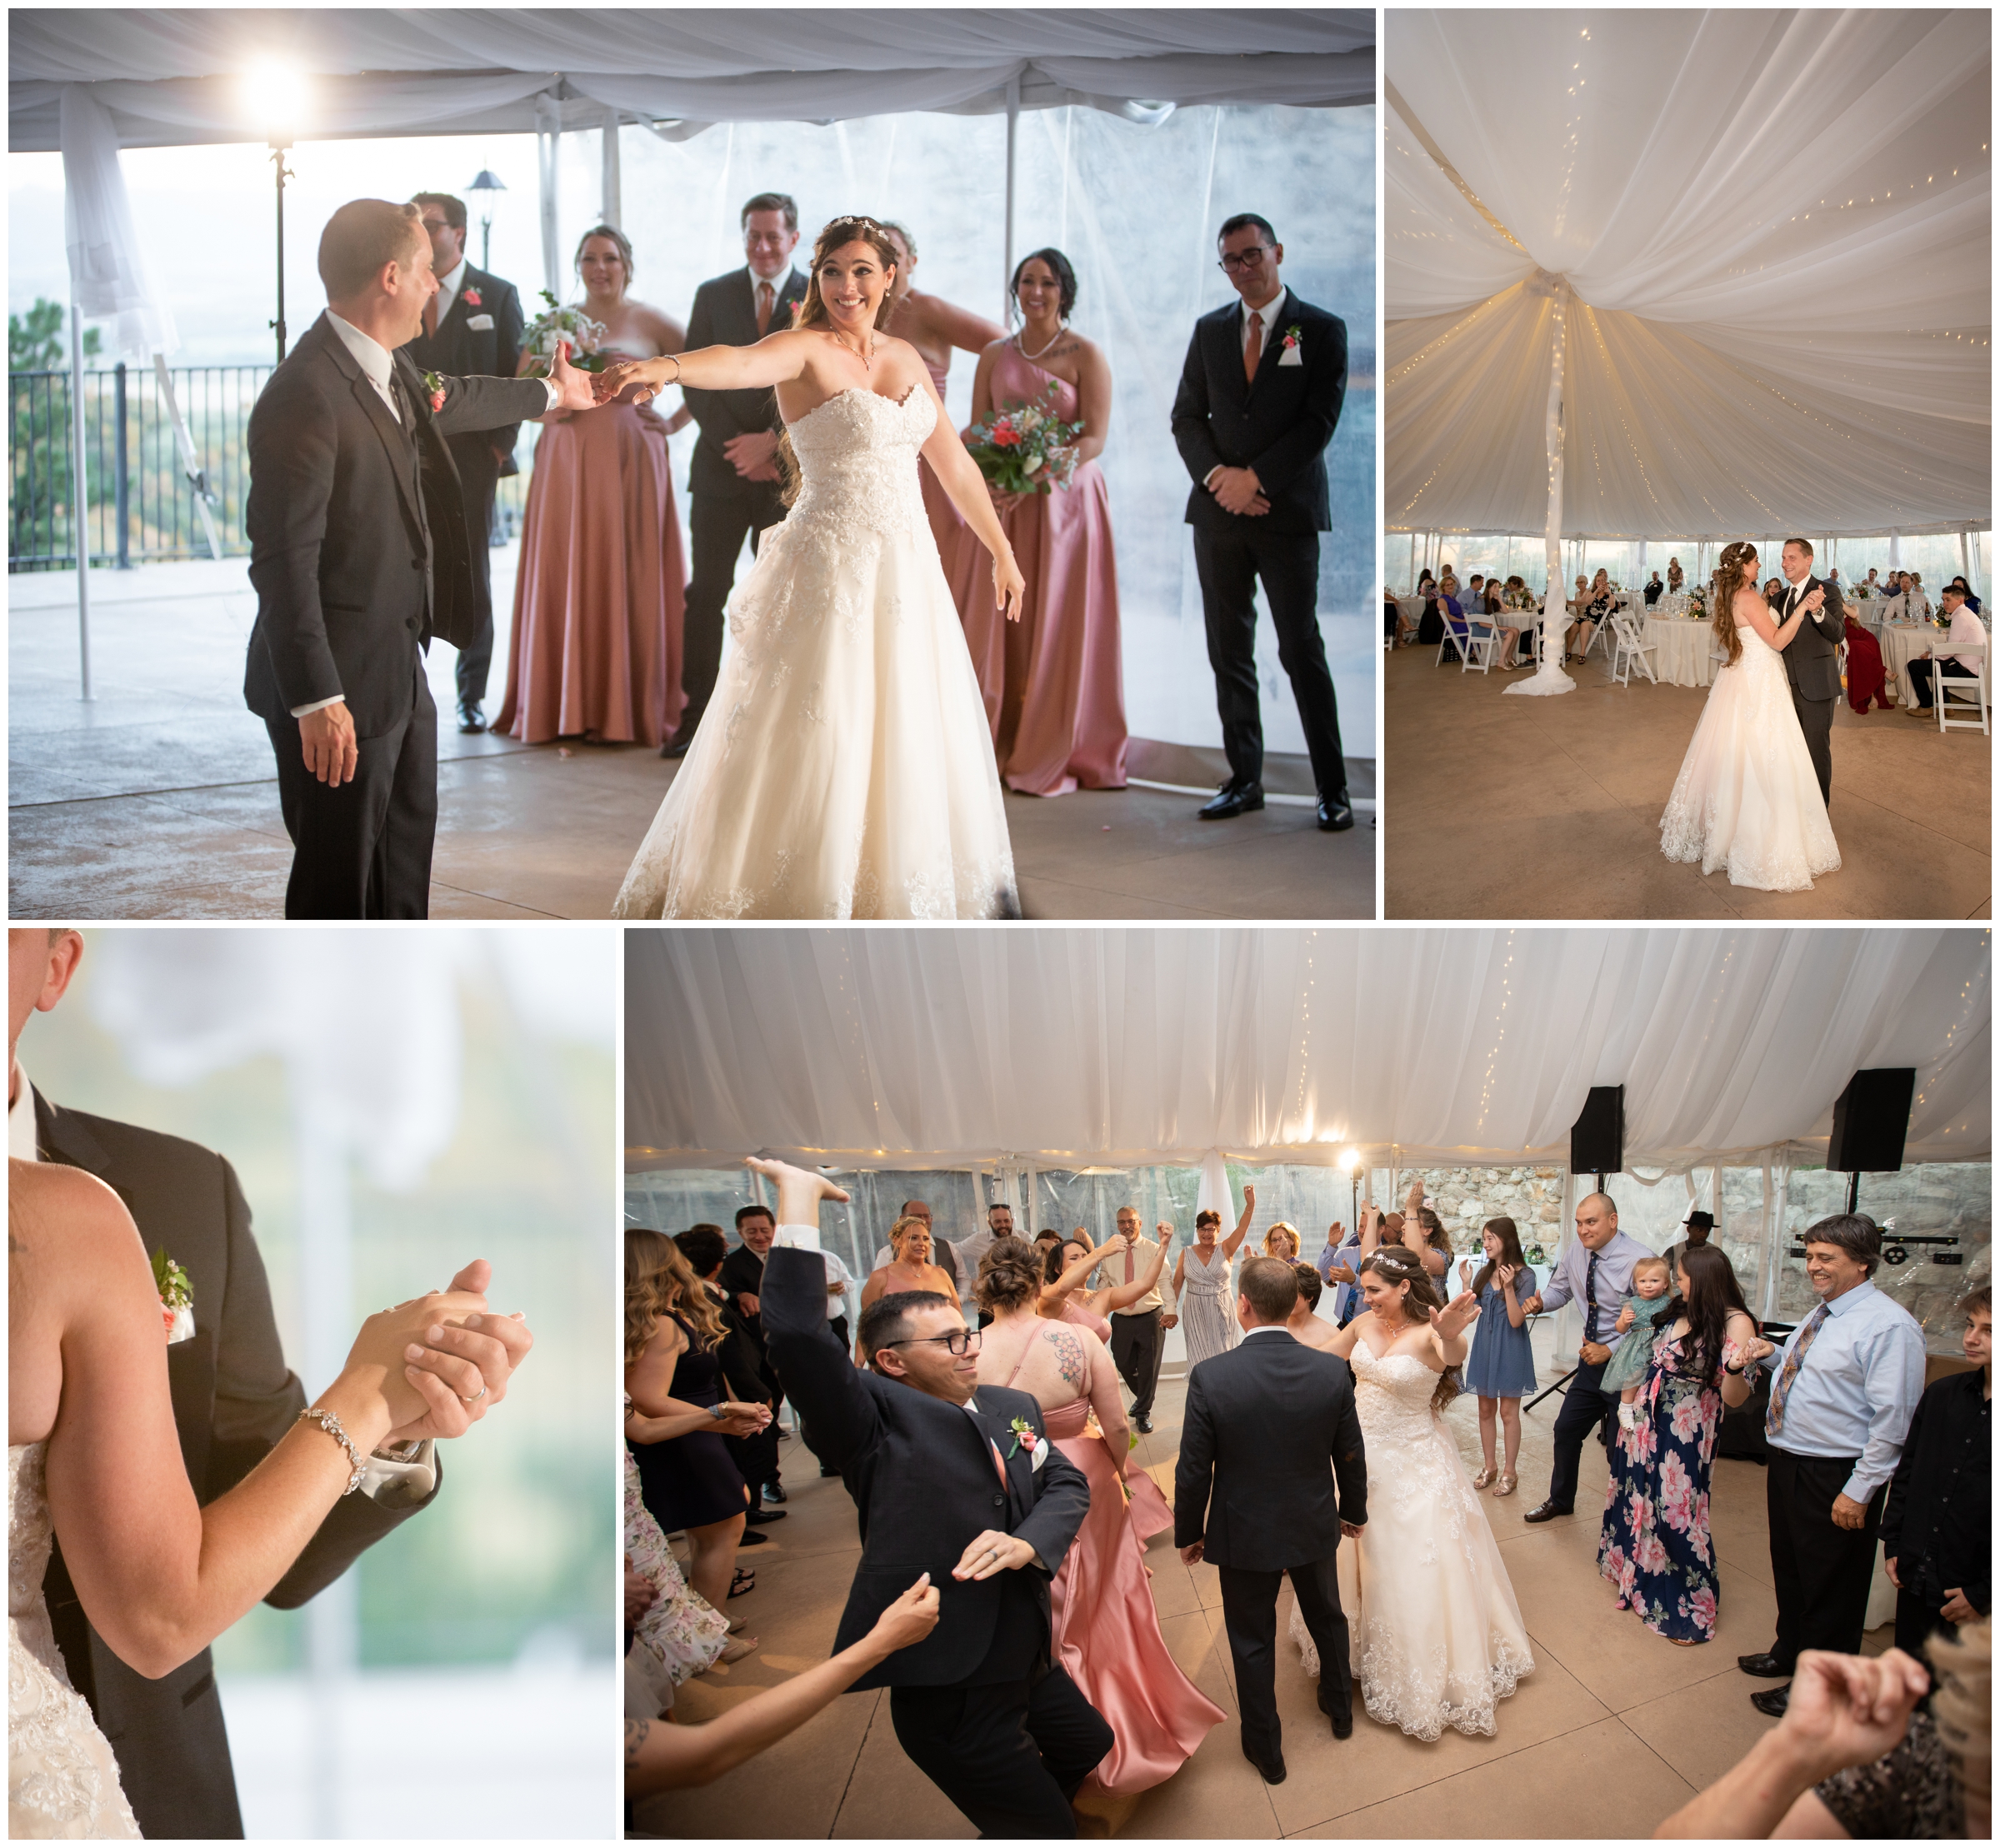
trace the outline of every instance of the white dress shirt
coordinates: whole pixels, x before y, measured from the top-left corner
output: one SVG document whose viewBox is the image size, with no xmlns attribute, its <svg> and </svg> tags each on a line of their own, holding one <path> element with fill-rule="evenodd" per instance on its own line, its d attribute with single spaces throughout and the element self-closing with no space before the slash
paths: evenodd
<svg viewBox="0 0 2000 1848">
<path fill-rule="evenodd" d="M 1242 1331 L 1243 1340 L 1263 1334 L 1291 1334 L 1292 1331 L 1286 1323 L 1254 1326 Z"/>
<path fill-rule="evenodd" d="M 1952 660 L 1976 674 L 1979 669 L 1981 657 L 1976 654 L 1968 661 L 1952 651 L 1968 648 L 1986 649 L 1988 636 L 1979 617 L 1962 602 L 1952 615 L 1949 632 L 1943 643 L 1942 654 L 1935 647 L 1932 652 L 1941 661 Z"/>
<path fill-rule="evenodd" d="M 1142 1238 L 1135 1241 L 1130 1251 L 1131 1277 L 1128 1279 L 1124 1253 L 1104 1260 L 1094 1274 L 1093 1289 L 1122 1285 L 1128 1281 L 1136 1281 L 1150 1262 L 1158 1241 Z M 1156 1279 L 1152 1288 L 1134 1303 L 1113 1311 L 1116 1315 L 1141 1316 L 1164 1308 L 1159 1279 Z M 1167 1268 L 1162 1261 L 1162 1277 L 1167 1274 Z"/>
</svg>

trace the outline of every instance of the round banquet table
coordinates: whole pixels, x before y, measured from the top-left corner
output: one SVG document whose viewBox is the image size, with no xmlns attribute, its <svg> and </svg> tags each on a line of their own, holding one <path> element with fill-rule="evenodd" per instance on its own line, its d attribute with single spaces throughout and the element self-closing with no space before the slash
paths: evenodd
<svg viewBox="0 0 2000 1848">
<path fill-rule="evenodd" d="M 1653 667 L 1660 682 L 1691 687 L 1706 687 L 1712 683 L 1716 665 L 1711 656 L 1715 643 L 1710 622 L 1680 617 L 1653 615 L 1645 623 L 1645 639 L 1654 648 Z"/>
<path fill-rule="evenodd" d="M 1898 703 L 1913 710 L 1918 705 L 1908 667 L 1910 661 L 1928 656 L 1934 647 L 1944 647 L 1947 636 L 1928 622 L 1914 627 L 1885 626 L 1879 632 L 1879 642 L 1886 671 L 1896 678 Z M 1988 653 L 1982 658 L 1981 678 L 1987 682 L 1989 704 L 1991 701 L 1991 652 L 1989 642 Z"/>
<path fill-rule="evenodd" d="M 1686 592 L 1677 593 L 1662 591 L 1662 594 L 1648 609 L 1648 613 L 1650 617 L 1682 617 L 1688 613 L 1690 600 Z"/>
</svg>

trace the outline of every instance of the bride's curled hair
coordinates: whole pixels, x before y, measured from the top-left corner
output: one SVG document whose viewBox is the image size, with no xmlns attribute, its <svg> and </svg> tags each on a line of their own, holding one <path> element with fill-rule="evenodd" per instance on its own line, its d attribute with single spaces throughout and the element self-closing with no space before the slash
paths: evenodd
<svg viewBox="0 0 2000 1848">
<path fill-rule="evenodd" d="M 1039 1301 L 1042 1286 L 1043 1263 L 1034 1246 L 1015 1236 L 997 1239 L 982 1257 L 973 1291 L 979 1306 L 995 1315 L 1034 1306 Z"/>
<path fill-rule="evenodd" d="M 1402 1301 L 1405 1316 L 1412 1323 L 1428 1323 L 1428 1311 L 1443 1308 L 1443 1300 L 1417 1252 L 1402 1247 L 1384 1246 L 1369 1255 L 1357 1266 L 1358 1275 L 1372 1271 L 1392 1286 L 1407 1283 L 1410 1288 Z M 1448 1367 L 1442 1371 L 1430 1404 L 1434 1412 L 1441 1412 L 1462 1390 L 1458 1367 Z"/>
<path fill-rule="evenodd" d="M 1712 632 L 1716 640 L 1724 645 L 1729 665 L 1736 665 L 1741 659 L 1742 645 L 1735 619 L 1733 606 L 1736 592 L 1748 582 L 1758 561 L 1755 547 L 1747 542 L 1736 542 L 1724 548 L 1711 580 L 1709 600 Z"/>
</svg>

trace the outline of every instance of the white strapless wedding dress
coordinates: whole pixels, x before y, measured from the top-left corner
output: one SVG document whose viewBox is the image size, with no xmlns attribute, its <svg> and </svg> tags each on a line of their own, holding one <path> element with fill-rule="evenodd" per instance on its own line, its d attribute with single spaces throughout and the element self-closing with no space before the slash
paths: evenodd
<svg viewBox="0 0 2000 1848">
<path fill-rule="evenodd" d="M 917 453 L 935 425 L 932 397 L 918 388 L 901 402 L 858 387 L 825 402 L 789 427 L 803 486 L 787 518 L 764 535 L 756 563 L 732 599 L 728 617 L 734 647 L 695 739 L 628 874 L 613 911 L 619 918 L 988 919 L 1018 917 L 1014 868 L 991 738 L 979 686 L 923 506 Z"/>
<path fill-rule="evenodd" d="M 1534 1667 L 1527 1636 L 1501 1555 L 1454 1443 L 1429 1406 L 1439 1376 L 1413 1355 L 1375 1357 L 1358 1341 L 1351 1356 L 1368 1471 L 1368 1517 L 1358 1541 L 1343 1541 L 1337 1554 L 1342 1609 L 1349 1620 L 1352 1672 L 1369 1717 L 1429 1741 L 1448 1726 L 1468 1735 L 1495 1735 L 1497 1706 Z M 1289 1632 L 1302 1650 L 1308 1674 L 1318 1674 L 1318 1656 L 1294 1603 Z"/>
<path fill-rule="evenodd" d="M 41 1589 L 52 1543 L 45 1486 L 46 1442 L 9 1447 L 9 1837 L 14 1839 L 138 1839 L 140 1832 L 122 1790 L 115 1757 L 84 1700 L 73 1691 L 52 1629 Z"/>
<path fill-rule="evenodd" d="M 1746 626 L 1740 630 L 1742 658 L 1718 670 L 1660 822 L 1662 852 L 1670 861 L 1700 863 L 1704 875 L 1725 867 L 1733 885 L 1772 891 L 1810 890 L 1814 876 L 1838 870 L 1842 860 L 1795 710 L 1781 655 Z"/>
</svg>

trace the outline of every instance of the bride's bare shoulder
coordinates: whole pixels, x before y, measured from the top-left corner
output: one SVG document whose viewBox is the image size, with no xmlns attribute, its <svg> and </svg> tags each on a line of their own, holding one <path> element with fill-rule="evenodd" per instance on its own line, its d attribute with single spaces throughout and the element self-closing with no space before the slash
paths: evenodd
<svg viewBox="0 0 2000 1848">
<path fill-rule="evenodd" d="M 136 1226 L 122 1201 L 108 1185 L 81 1170 L 56 1163 L 19 1161 L 9 1160 L 9 1266 L 42 1296 L 44 1305 L 70 1296 L 72 1286 L 94 1301 L 107 1285 L 133 1281 L 148 1263 Z"/>
</svg>

